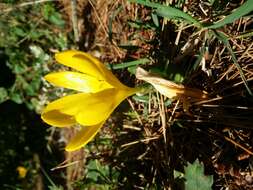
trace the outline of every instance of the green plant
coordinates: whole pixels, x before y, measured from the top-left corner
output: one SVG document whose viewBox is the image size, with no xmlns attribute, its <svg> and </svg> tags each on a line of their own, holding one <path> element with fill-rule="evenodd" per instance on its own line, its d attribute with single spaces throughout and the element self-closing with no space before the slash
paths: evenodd
<svg viewBox="0 0 253 190">
<path fill-rule="evenodd" d="M 154 13 L 152 14 L 155 14 L 164 18 L 175 20 L 180 20 L 189 24 L 193 24 L 194 25 L 200 30 L 211 30 L 210 33 L 211 34 L 209 38 L 215 37 L 223 43 L 227 48 L 232 57 L 233 62 L 238 70 L 246 88 L 249 94 L 252 96 L 253 94 L 250 89 L 247 81 L 241 67 L 236 60 L 236 57 L 230 45 L 227 37 L 218 31 L 215 30 L 222 27 L 226 25 L 231 23 L 253 11 L 253 5 L 251 1 L 249 0 L 244 3 L 238 8 L 230 14 L 226 16 L 225 17 L 225 18 L 220 20 L 220 21 L 213 23 L 202 23 L 200 22 L 189 14 L 182 11 L 177 8 L 170 6 L 143 0 L 132 0 L 129 2 L 134 2 L 150 7 L 154 9 Z"/>
<path fill-rule="evenodd" d="M 41 108 L 40 102 L 42 97 L 40 93 L 43 75 L 49 70 L 48 65 L 52 63 L 51 54 L 49 50 L 50 48 L 63 49 L 67 47 L 67 40 L 65 32 L 63 31 L 65 23 L 61 16 L 54 7 L 54 4 L 50 3 L 46 3 L 41 6 L 35 4 L 30 10 L 30 6 L 23 7 L 19 9 L 14 7 L 8 8 L 8 3 L 6 8 L 7 12 L 3 11 L 0 18 L 0 27 L 1 31 L 0 48 L 1 52 L 5 59 L 3 59 L 1 64 L 8 66 L 11 72 L 8 74 L 13 76 L 14 80 L 12 84 L 1 89 L 0 97 L 0 101 L 3 102 L 9 99 L 19 104 L 25 103 L 29 109 L 34 109 L 39 112 Z M 49 23 L 51 27 L 47 27 Z"/>
<path fill-rule="evenodd" d="M 206 176 L 204 173 L 204 166 L 197 160 L 192 164 L 187 164 L 189 165 L 185 167 L 185 173 L 184 178 L 186 179 L 185 186 L 185 190 L 211 190 L 212 188 L 211 189 L 213 182 L 213 177 L 211 176 Z"/>
</svg>

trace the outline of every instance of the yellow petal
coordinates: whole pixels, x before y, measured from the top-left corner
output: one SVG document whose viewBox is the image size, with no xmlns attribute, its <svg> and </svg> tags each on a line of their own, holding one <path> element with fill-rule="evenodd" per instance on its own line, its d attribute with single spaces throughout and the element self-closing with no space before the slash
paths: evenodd
<svg viewBox="0 0 253 190">
<path fill-rule="evenodd" d="M 43 111 L 43 113 L 56 110 L 61 113 L 64 114 L 73 116 L 77 114 L 80 108 L 81 104 L 85 101 L 89 100 L 89 99 L 91 96 L 91 94 L 81 93 L 77 93 L 79 94 L 76 94 L 65 96 L 50 103 L 49 103 Z"/>
<path fill-rule="evenodd" d="M 27 169 L 26 168 L 22 166 L 19 166 L 15 169 L 18 171 L 19 177 L 20 178 L 25 178 L 27 173 Z"/>
<path fill-rule="evenodd" d="M 82 107 L 76 117 L 77 122 L 81 124 L 86 126 L 93 125 L 100 123 L 108 118 L 113 111 L 124 99 L 133 94 L 136 93 L 137 89 L 130 89 L 129 87 L 129 90 L 125 90 L 109 89 L 93 94 L 89 101 L 84 101 L 81 103 Z"/>
<path fill-rule="evenodd" d="M 113 111 L 118 105 L 122 101 L 129 96 L 137 92 L 139 89 L 130 88 L 127 90 L 108 89 L 92 94 L 82 93 L 71 95 L 66 96 L 50 103 L 47 106 L 44 110 L 42 114 L 42 119 L 49 124 L 61 127 L 67 126 L 64 124 L 74 124 L 76 120 L 76 122 L 86 126 L 96 125 L 106 120 Z"/>
<path fill-rule="evenodd" d="M 63 52 L 57 53 L 56 52 L 55 57 L 58 62 L 66 66 L 70 67 L 79 71 L 87 74 L 97 78 L 98 79 L 104 79 L 104 76 L 103 69 L 101 69 L 101 64 L 102 66 L 104 65 L 90 55 L 86 53 L 80 51 L 72 50 L 68 50 Z"/>
<path fill-rule="evenodd" d="M 51 111 L 45 112 L 41 114 L 41 117 L 43 121 L 50 125 L 58 127 L 68 127 L 76 123 L 76 121 L 74 117 L 69 115 L 64 114 L 57 110 L 53 110 Z"/>
<path fill-rule="evenodd" d="M 63 87 L 79 91 L 88 93 L 90 92 L 94 93 L 95 92 L 101 91 L 108 88 L 113 88 L 110 84 L 103 80 L 99 80 L 96 78 L 92 76 L 76 72 L 64 71 L 66 72 L 63 72 L 51 73 L 45 76 L 45 79 L 51 83 L 57 86 Z"/>
<path fill-rule="evenodd" d="M 73 151 L 78 149 L 82 147 L 83 146 L 85 146 L 88 142 L 92 140 L 102 126 L 103 125 L 103 121 L 102 123 L 96 125 L 90 126 L 83 126 L 81 130 L 77 133 L 75 137 L 71 139 L 71 140 L 68 144 L 65 149 L 67 151 Z"/>
<path fill-rule="evenodd" d="M 69 95 L 49 103 L 43 111 L 41 115 L 42 119 L 47 123 L 54 126 L 59 127 L 66 127 L 72 125 L 76 123 L 75 117 L 73 117 L 77 114 L 80 107 L 78 106 L 83 99 L 88 99 L 90 96 L 90 94 L 80 93 L 79 94 Z"/>
<path fill-rule="evenodd" d="M 100 62 L 100 61 L 89 54 L 84 52 L 73 50 L 66 50 L 68 51 L 61 52 L 56 54 L 55 57 L 58 62 L 62 64 L 77 70 L 81 72 L 92 76 L 98 79 L 99 80 L 105 80 L 112 85 L 118 88 L 126 88 L 126 86 L 121 83 L 112 73 L 112 72 L 107 69 L 104 64 Z"/>
</svg>

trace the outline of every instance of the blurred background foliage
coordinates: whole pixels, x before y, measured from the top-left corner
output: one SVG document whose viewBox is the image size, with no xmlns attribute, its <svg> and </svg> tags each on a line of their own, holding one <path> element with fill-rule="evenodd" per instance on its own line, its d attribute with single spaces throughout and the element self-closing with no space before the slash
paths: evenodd
<svg viewBox="0 0 253 190">
<path fill-rule="evenodd" d="M 2 72 L 1 77 L 2 85 L 0 97 L 0 101 L 3 102 L 7 100 L 11 100 L 19 104 L 25 103 L 29 109 L 39 111 L 40 107 L 39 103 L 42 98 L 40 93 L 42 80 L 41 79 L 43 75 L 49 71 L 48 66 L 52 60 L 51 51 L 56 50 L 62 50 L 67 48 L 67 33 L 64 31 L 65 23 L 60 13 L 56 11 L 56 9 L 52 3 L 34 4 L 18 8 L 11 4 L 16 4 L 20 1 L 7 1 L 10 8 L 6 8 L 6 11 L 1 12 L 0 23 L 1 34 L 0 43 L 0 51 Z"/>
<path fill-rule="evenodd" d="M 65 22 L 57 8 L 52 2 L 44 3 L 34 3 L 29 5 L 21 6 L 24 1 L 14 0 L 4 0 L 0 2 L 0 104 L 0 152 L 0 189 L 43 189 L 51 186 L 50 181 L 46 179 L 44 174 L 63 159 L 64 155 L 52 147 L 52 150 L 47 148 L 49 133 L 46 126 L 42 123 L 39 114 L 48 98 L 47 95 L 42 87 L 44 82 L 43 75 L 49 72 L 49 66 L 53 61 L 53 51 L 66 49 L 68 45 L 66 27 Z M 63 177 L 56 172 L 58 175 L 50 174 L 50 178 L 59 183 Z M 27 171 L 25 176 L 20 175 L 17 168 L 21 166 Z"/>
</svg>

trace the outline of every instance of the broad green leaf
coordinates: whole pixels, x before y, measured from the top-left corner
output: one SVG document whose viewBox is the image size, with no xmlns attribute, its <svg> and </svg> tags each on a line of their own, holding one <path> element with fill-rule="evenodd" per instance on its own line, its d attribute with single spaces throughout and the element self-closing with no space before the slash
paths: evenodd
<svg viewBox="0 0 253 190">
<path fill-rule="evenodd" d="M 1 87 L 0 88 L 0 103 L 1 103 L 7 100 L 8 98 L 8 93 L 6 89 Z"/>
<path fill-rule="evenodd" d="M 44 18 L 53 24 L 54 24 L 60 27 L 64 27 L 65 22 L 64 21 L 61 16 L 61 14 L 56 11 L 54 7 L 50 4 L 45 4 L 43 8 L 43 14 Z"/>
<path fill-rule="evenodd" d="M 12 30 L 13 34 L 14 34 L 21 37 L 25 37 L 27 34 L 22 28 L 17 26 L 18 27 L 13 27 Z"/>
<path fill-rule="evenodd" d="M 211 5 L 213 5 L 214 4 L 216 0 L 208 0 Z"/>
<path fill-rule="evenodd" d="M 88 168 L 88 172 L 86 177 L 91 179 L 95 182 L 99 180 L 99 178 L 102 178 L 103 179 L 107 177 L 108 175 L 109 177 L 109 169 L 108 165 L 103 166 L 98 160 L 92 160 L 90 161 L 89 162 L 87 168 Z"/>
<path fill-rule="evenodd" d="M 227 24 L 231 23 L 245 15 L 246 15 L 252 11 L 253 11 L 253 4 L 252 0 L 249 0 L 247 1 L 234 11 L 229 15 L 227 16 L 223 19 L 215 23 L 210 26 L 209 26 L 206 28 L 213 29 L 219 28 Z"/>
<path fill-rule="evenodd" d="M 107 185 L 109 184 L 112 187 L 116 184 L 119 174 L 114 168 L 110 168 L 109 165 L 103 165 L 97 160 L 90 160 L 88 163 L 86 168 L 87 168 L 86 182 L 87 186 L 89 184 L 94 186 L 95 184 L 99 186 L 95 189 L 101 189 L 98 187 L 101 187 L 103 189 L 107 189 L 106 186 Z"/>
<path fill-rule="evenodd" d="M 213 189 L 211 187 L 213 183 L 213 177 L 204 175 L 204 167 L 197 159 L 193 164 L 189 164 L 186 168 L 185 166 L 185 180 L 186 178 L 185 186 L 185 190 L 209 190 Z"/>
<path fill-rule="evenodd" d="M 19 104 L 23 103 L 23 99 L 21 95 L 17 92 L 13 93 L 10 94 L 10 99 L 16 103 Z"/>
<path fill-rule="evenodd" d="M 55 14 L 50 15 L 49 20 L 51 23 L 56 25 L 62 28 L 64 27 L 65 23 L 63 19 L 62 19 L 60 14 L 56 12 L 53 13 Z"/>
</svg>

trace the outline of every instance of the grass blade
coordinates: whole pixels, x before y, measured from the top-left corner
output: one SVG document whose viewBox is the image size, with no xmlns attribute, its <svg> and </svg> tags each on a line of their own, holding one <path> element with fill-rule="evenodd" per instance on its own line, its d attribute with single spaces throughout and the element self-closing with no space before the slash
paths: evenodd
<svg viewBox="0 0 253 190">
<path fill-rule="evenodd" d="M 253 4 L 252 0 L 248 0 L 233 12 L 229 15 L 227 16 L 223 19 L 215 23 L 210 26 L 209 26 L 206 28 L 213 29 L 219 28 L 227 24 L 231 23 L 245 15 L 251 12 L 252 10 L 253 12 Z"/>
<path fill-rule="evenodd" d="M 172 19 L 179 19 L 183 20 L 188 23 L 193 24 L 197 26 L 202 28 L 203 27 L 201 23 L 190 15 L 186 13 L 179 9 L 165 5 L 162 5 L 158 3 L 154 3 L 149 1 L 141 0 L 130 0 L 128 1 L 133 2 L 144 5 L 155 9 L 156 14 L 162 17 Z"/>
<path fill-rule="evenodd" d="M 192 16 L 176 8 L 167 6 L 165 6 L 161 8 L 156 10 L 157 15 L 165 18 L 171 19 L 184 20 L 186 22 L 190 24 L 193 24 L 197 26 L 197 27 L 201 27 L 202 29 L 202 26 L 200 22 L 192 17 Z"/>
<path fill-rule="evenodd" d="M 131 67 L 143 64 L 145 64 L 150 61 L 149 59 L 145 58 L 137 60 L 134 61 L 126 62 L 125 62 L 117 64 L 111 65 L 107 65 L 107 67 L 108 67 L 115 70 L 116 69 L 122 69 Z"/>
<path fill-rule="evenodd" d="M 225 45 L 232 57 L 232 59 L 235 65 L 238 70 L 241 77 L 248 92 L 251 96 L 253 95 L 251 90 L 248 85 L 248 83 L 244 74 L 241 67 L 238 63 L 236 56 L 233 51 L 229 43 L 228 37 L 221 32 L 215 31 L 213 31 L 213 33 L 219 40 L 223 42 L 224 46 Z"/>
</svg>

